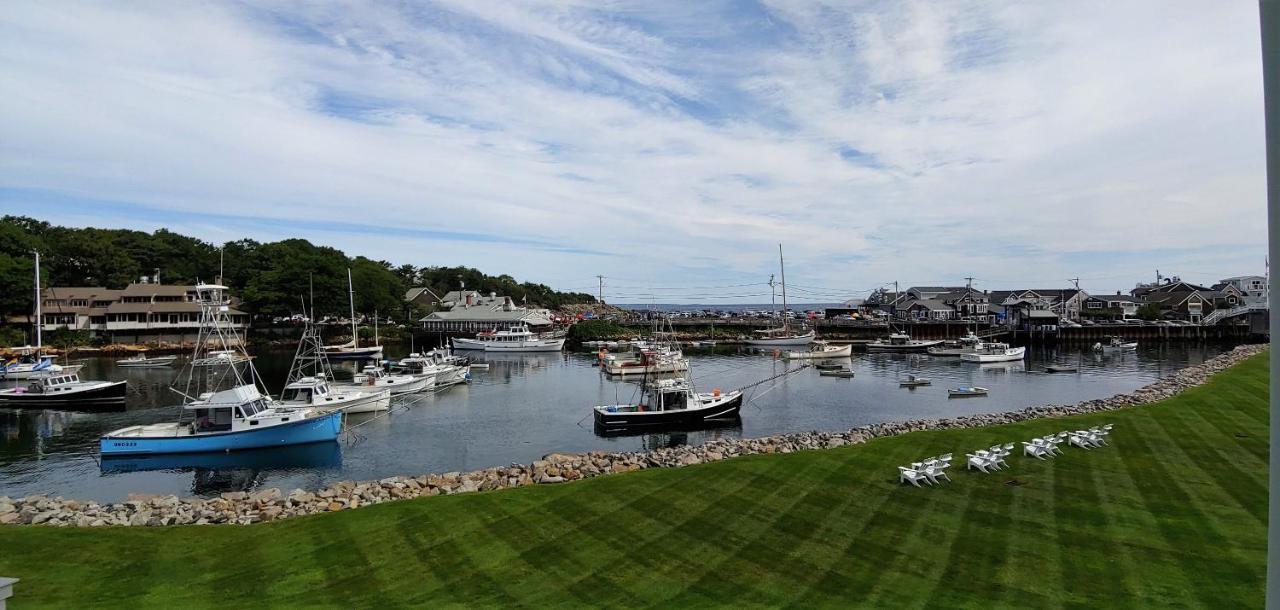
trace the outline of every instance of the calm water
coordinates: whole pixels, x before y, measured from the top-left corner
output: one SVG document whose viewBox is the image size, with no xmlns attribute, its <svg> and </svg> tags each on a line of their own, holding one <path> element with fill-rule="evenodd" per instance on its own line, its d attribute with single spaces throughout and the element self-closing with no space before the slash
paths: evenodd
<svg viewBox="0 0 1280 610">
<path fill-rule="evenodd" d="M 781 432 L 840 430 L 874 422 L 1011 410 L 1033 405 L 1074 402 L 1129 391 L 1223 351 L 1226 346 L 1154 345 L 1126 355 L 1097 356 L 1080 347 L 1032 351 L 1024 363 L 981 365 L 919 355 L 856 354 L 849 361 L 858 374 L 855 379 L 821 377 L 811 368 L 748 392 L 741 425 L 711 430 L 604 438 L 594 433 L 589 416 L 591 405 L 631 401 L 637 383 L 607 379 L 593 366 L 591 353 L 476 355 L 491 365 L 489 370 L 474 370 L 472 384 L 398 400 L 390 415 L 351 417 L 340 443 L 224 455 L 110 461 L 100 465 L 96 455 L 97 437 L 125 425 L 173 420 L 177 413 L 175 397 L 166 387 L 179 369 L 118 369 L 108 357 L 87 360 L 82 376 L 95 379 L 126 379 L 131 382 L 127 411 L 104 414 L 0 409 L 0 497 L 41 493 L 104 501 L 123 500 L 130 492 L 202 495 L 260 487 L 313 488 L 337 481 L 474 469 L 534 460 L 551 451 L 631 450 L 702 441 L 717 437 L 759 437 Z M 739 388 L 796 366 L 760 353 L 724 348 L 716 351 L 691 351 L 694 380 L 700 390 Z M 257 365 L 274 392 L 286 376 L 292 352 L 261 354 Z M 991 388 L 988 398 L 948 399 L 946 388 L 972 384 Z M 910 373 L 933 378 L 931 387 L 901 389 L 896 381 Z M 1052 362 L 1079 364 L 1080 374 L 1045 374 L 1036 372 Z M 403 355 L 389 348 L 388 358 Z"/>
</svg>

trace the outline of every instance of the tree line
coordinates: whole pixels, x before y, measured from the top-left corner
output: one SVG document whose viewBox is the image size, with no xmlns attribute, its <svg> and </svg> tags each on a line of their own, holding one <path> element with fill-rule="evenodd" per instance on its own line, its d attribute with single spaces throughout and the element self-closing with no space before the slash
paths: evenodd
<svg viewBox="0 0 1280 610">
<path fill-rule="evenodd" d="M 470 267 L 418 267 L 358 256 L 350 257 L 338 249 L 313 244 L 301 238 L 266 243 L 245 239 L 218 245 L 162 229 L 149 233 L 135 230 L 61 227 L 29 217 L 5 216 L 0 219 L 0 310 L 7 316 L 27 314 L 32 310 L 33 251 L 40 251 L 42 286 L 92 286 L 119 289 L 145 276 L 169 285 L 219 281 L 231 288 L 242 310 L 259 317 L 281 317 L 302 313 L 301 296 L 313 293 L 316 316 L 344 316 L 348 311 L 347 268 L 351 269 L 358 315 L 378 311 L 381 315 L 398 316 L 397 322 L 422 312 L 404 301 L 405 292 L 411 287 L 427 287 L 438 296 L 460 287 L 510 296 L 518 303 L 554 308 L 564 304 L 595 302 L 591 294 L 558 292 L 543 284 L 520 283 L 508 275 L 491 276 Z"/>
</svg>

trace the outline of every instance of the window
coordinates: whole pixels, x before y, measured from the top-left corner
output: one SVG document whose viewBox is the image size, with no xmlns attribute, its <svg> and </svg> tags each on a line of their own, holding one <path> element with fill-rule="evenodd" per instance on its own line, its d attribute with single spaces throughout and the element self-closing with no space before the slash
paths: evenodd
<svg viewBox="0 0 1280 610">
<path fill-rule="evenodd" d="M 1102 303 L 1097 301 L 1090 301 L 1086 304 L 1088 309 L 1102 309 Z"/>
</svg>

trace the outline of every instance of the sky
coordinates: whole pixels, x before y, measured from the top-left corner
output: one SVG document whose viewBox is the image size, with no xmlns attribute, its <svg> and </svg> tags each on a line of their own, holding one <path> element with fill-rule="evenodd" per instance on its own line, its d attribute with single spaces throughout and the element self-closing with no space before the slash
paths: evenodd
<svg viewBox="0 0 1280 610">
<path fill-rule="evenodd" d="M 782 243 L 791 300 L 832 301 L 858 297 L 895 280 L 907 285 L 974 285 L 992 289 L 1066 287 L 1072 277 L 1093 293 L 1127 289 L 1160 273 L 1200 282 L 1266 270 L 1265 171 L 1259 29 L 1255 1 L 999 2 L 484 1 L 356 2 L 14 2 L 0 12 L 0 212 L 33 216 L 61 225 L 173 230 L 214 242 L 299 237 L 395 264 L 466 265 L 567 290 L 595 291 L 603 274 L 606 299 L 616 302 L 767 302 Z"/>
</svg>

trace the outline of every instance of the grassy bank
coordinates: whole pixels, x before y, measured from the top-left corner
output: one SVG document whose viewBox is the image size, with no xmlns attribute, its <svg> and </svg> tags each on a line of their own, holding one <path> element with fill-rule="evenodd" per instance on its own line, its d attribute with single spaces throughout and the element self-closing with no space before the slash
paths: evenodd
<svg viewBox="0 0 1280 610">
<path fill-rule="evenodd" d="M 1221 374 L 1205 385 L 1156 405 L 1104 414 L 978 429 L 914 433 L 835 450 L 743 458 L 677 470 L 650 470 L 569 484 L 414 500 L 264 525 L 74 530 L 33 527 L 0 527 L 0 575 L 21 577 L 13 607 L 154 606 L 371 606 L 385 604 L 548 605 L 701 605 L 721 603 L 906 606 L 1005 606 L 1090 605 L 1258 607 L 1263 599 L 1267 494 L 1267 360 L 1261 355 Z M 955 452 L 1103 422 L 1116 423 L 1111 447 L 1089 452 L 1071 448 L 1053 462 L 1011 457 L 1011 470 L 989 476 L 955 469 L 953 484 L 923 490 L 896 484 L 896 465 L 936 453 Z"/>
</svg>

